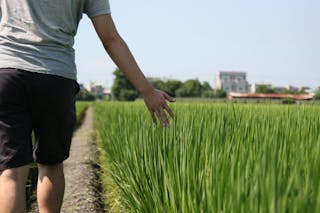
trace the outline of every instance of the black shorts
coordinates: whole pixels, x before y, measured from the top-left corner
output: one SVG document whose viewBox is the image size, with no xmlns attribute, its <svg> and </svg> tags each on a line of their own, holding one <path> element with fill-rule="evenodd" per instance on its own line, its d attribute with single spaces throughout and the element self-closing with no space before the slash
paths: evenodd
<svg viewBox="0 0 320 213">
<path fill-rule="evenodd" d="M 0 171 L 9 168 L 13 168 L 26 165 L 34 161 L 38 163 L 47 165 L 60 163 L 69 157 L 69 153 L 73 131 L 76 123 L 75 100 L 75 95 L 79 90 L 79 86 L 76 81 L 54 75 L 38 73 L 9 68 L 7 69 L 0 69 Z M 34 133 L 34 145 L 32 142 L 32 130 Z"/>
</svg>

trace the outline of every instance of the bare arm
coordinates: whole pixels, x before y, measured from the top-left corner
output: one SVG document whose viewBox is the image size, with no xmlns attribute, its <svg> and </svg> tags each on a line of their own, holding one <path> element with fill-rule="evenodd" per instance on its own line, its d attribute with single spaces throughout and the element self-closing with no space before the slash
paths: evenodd
<svg viewBox="0 0 320 213">
<path fill-rule="evenodd" d="M 169 122 L 165 113 L 164 110 L 168 112 L 172 118 L 174 118 L 174 114 L 167 104 L 166 100 L 173 102 L 176 100 L 163 92 L 155 89 L 145 77 L 136 62 L 128 47 L 125 42 L 118 33 L 113 21 L 111 15 L 102 15 L 102 16 L 93 17 L 92 21 L 96 31 L 103 44 L 105 49 L 114 62 L 141 94 L 143 97 L 147 107 L 151 114 L 153 120 L 156 124 L 156 120 L 155 113 L 162 124 L 168 126 Z"/>
</svg>

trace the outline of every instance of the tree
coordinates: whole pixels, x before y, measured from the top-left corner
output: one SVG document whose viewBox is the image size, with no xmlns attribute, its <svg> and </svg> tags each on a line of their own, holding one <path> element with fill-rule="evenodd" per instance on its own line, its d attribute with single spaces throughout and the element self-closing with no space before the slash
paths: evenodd
<svg viewBox="0 0 320 213">
<path fill-rule="evenodd" d="M 215 91 L 213 90 L 205 90 L 204 92 L 203 90 L 201 97 L 206 98 L 215 98 L 216 96 Z"/>
<path fill-rule="evenodd" d="M 210 98 L 215 98 L 217 97 L 216 90 L 213 90 L 209 83 L 206 80 L 201 86 L 201 97 Z"/>
<path fill-rule="evenodd" d="M 216 90 L 215 91 L 216 97 L 219 98 L 223 98 L 227 97 L 227 94 L 224 90 L 218 89 Z"/>
<path fill-rule="evenodd" d="M 215 90 L 207 90 L 202 92 L 202 97 L 209 98 L 225 98 L 227 95 L 225 91 L 223 90 L 217 89 Z"/>
<path fill-rule="evenodd" d="M 188 92 L 186 88 L 180 88 L 176 90 L 176 95 L 175 93 L 176 97 L 189 97 L 188 94 Z"/>
<path fill-rule="evenodd" d="M 296 104 L 296 103 L 295 99 L 289 98 L 284 99 L 282 100 L 282 104 Z"/>
<path fill-rule="evenodd" d="M 94 101 L 96 98 L 96 96 L 84 88 L 80 88 L 80 90 L 76 96 L 76 100 L 87 101 Z"/>
<path fill-rule="evenodd" d="M 181 97 L 199 97 L 201 96 L 201 92 L 202 86 L 199 80 L 188 80 L 182 84 L 181 88 L 177 89 L 176 92 L 176 96 Z"/>
<path fill-rule="evenodd" d="M 118 69 L 117 69 L 112 73 L 115 75 L 115 79 L 113 83 L 112 90 L 113 97 L 117 100 L 124 101 L 132 101 L 136 99 L 139 95 L 139 94 L 135 88 L 122 72 Z"/>
<path fill-rule="evenodd" d="M 165 82 L 165 86 L 164 91 L 170 95 L 170 96 L 174 96 L 174 97 L 176 96 L 176 92 L 180 87 L 181 89 L 182 83 L 183 82 L 176 80 L 167 80 L 169 81 Z"/>
<path fill-rule="evenodd" d="M 204 83 L 203 81 L 202 87 L 202 91 L 212 91 L 213 90 L 209 83 L 206 81 Z"/>
<path fill-rule="evenodd" d="M 314 100 L 320 100 L 320 92 L 319 92 L 314 95 Z"/>
<path fill-rule="evenodd" d="M 151 83 L 155 88 L 160 90 L 164 90 L 166 86 L 164 82 L 165 81 L 159 80 L 155 80 L 151 81 Z"/>
<path fill-rule="evenodd" d="M 182 82 L 178 80 L 171 80 L 165 81 L 159 80 L 155 80 L 151 82 L 154 87 L 167 93 L 171 96 L 176 96 L 176 90 L 177 90 L 182 87 Z"/>
<path fill-rule="evenodd" d="M 256 92 L 257 93 L 275 93 L 275 91 L 269 86 L 265 85 L 261 85 L 257 87 Z"/>
<path fill-rule="evenodd" d="M 137 97 L 137 92 L 133 90 L 123 89 L 120 91 L 119 100 L 128 101 L 134 101 Z"/>
</svg>

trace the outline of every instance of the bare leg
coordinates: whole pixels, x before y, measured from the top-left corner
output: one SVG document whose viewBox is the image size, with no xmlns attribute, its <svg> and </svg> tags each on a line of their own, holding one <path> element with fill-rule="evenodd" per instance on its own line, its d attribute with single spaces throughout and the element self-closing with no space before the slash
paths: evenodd
<svg viewBox="0 0 320 213">
<path fill-rule="evenodd" d="M 26 197 L 25 186 L 29 170 L 29 166 L 24 166 L 5 170 L 0 174 L 0 213 L 21 213 L 26 212 Z"/>
<path fill-rule="evenodd" d="M 37 191 L 37 196 L 39 208 L 40 213 L 59 213 L 61 209 L 64 194 L 65 182 L 63 168 L 63 164 L 49 165 L 38 164 L 39 172 Z"/>
</svg>

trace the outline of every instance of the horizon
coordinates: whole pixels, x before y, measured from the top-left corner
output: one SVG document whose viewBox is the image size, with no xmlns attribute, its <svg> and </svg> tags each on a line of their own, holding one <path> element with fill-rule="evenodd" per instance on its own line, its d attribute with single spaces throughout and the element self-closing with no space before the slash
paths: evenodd
<svg viewBox="0 0 320 213">
<path fill-rule="evenodd" d="M 314 89 L 320 86 L 320 41 L 320 30 L 318 26 L 320 2 L 315 0 L 300 1 L 296 0 L 291 1 L 285 0 L 280 2 L 273 0 L 266 2 L 252 2 L 248 0 L 236 1 L 227 0 L 223 2 L 208 0 L 203 0 L 196 4 L 189 0 L 184 1 L 180 0 L 172 2 L 167 0 L 160 2 L 151 2 L 144 0 L 133 2 L 127 2 L 123 0 L 114 1 L 110 0 L 112 15 L 120 34 L 125 40 L 146 76 L 174 79 L 183 81 L 198 78 L 201 82 L 208 81 L 211 86 L 215 87 L 215 73 L 220 70 L 243 71 L 247 73 L 247 79 L 249 83 L 267 82 L 275 86 L 281 86 L 292 85 L 297 87 L 308 86 Z M 88 18 L 84 17 L 80 24 L 75 46 L 78 71 L 78 81 L 85 83 L 92 81 L 99 82 L 110 88 L 113 81 L 112 73 L 116 67 L 106 54 Z"/>
<path fill-rule="evenodd" d="M 310 85 L 298 86 L 293 84 L 281 85 L 276 85 L 271 82 L 251 82 L 246 78 L 246 79 L 249 85 L 250 86 L 254 84 L 269 84 L 273 87 L 271 88 L 280 87 L 288 87 L 292 86 L 298 88 L 308 87 L 313 91 L 318 90 L 316 89 L 320 88 L 320 85 L 314 88 L 309 86 Z M 190 80 L 199 80 L 202 84 L 206 82 L 214 89 L 216 88 L 216 84 L 215 80 L 213 85 L 208 81 L 205 80 L 201 81 L 198 77 L 194 78 L 183 80 L 172 78 L 157 76 L 146 76 L 146 78 L 152 78 L 159 79 L 163 81 L 173 80 L 177 80 L 183 82 Z M 91 83 L 103 85 L 105 89 L 111 89 L 112 85 L 109 87 L 101 82 L 97 81 L 89 80 L 90 81 L 83 82 L 79 81 L 78 83 L 82 84 L 87 85 Z M 243 71 L 233 71 L 220 70 L 215 73 L 222 72 L 229 72 L 242 73 L 246 73 L 246 77 L 249 77 L 247 76 L 247 72 Z"/>
</svg>

